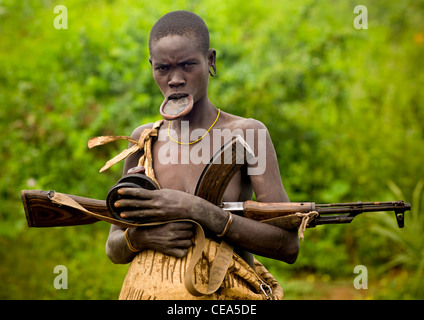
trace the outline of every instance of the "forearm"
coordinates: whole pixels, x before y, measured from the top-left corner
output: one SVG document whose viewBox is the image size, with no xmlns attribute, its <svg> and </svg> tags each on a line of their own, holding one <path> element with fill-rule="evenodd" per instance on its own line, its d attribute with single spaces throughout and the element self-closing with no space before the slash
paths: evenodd
<svg viewBox="0 0 424 320">
<path fill-rule="evenodd" d="M 132 261 L 136 253 L 130 250 L 126 242 L 124 232 L 125 230 L 112 225 L 106 244 L 106 253 L 111 261 L 117 264 L 126 264 Z"/>
<path fill-rule="evenodd" d="M 284 261 L 288 263 L 292 263 L 296 260 L 299 249 L 297 230 L 290 231 L 232 214 L 233 220 L 224 237 L 225 240 L 252 253 L 267 257 Z M 229 213 L 217 207 L 202 199 L 197 199 L 195 213 L 193 216 L 194 220 L 198 221 L 201 225 L 218 235 L 222 233 L 228 223 Z"/>
<path fill-rule="evenodd" d="M 283 261 L 289 263 L 294 263 L 298 256 L 299 246 L 297 230 L 286 230 L 270 225 L 242 217 L 234 215 L 232 223 L 225 237 L 228 242 L 235 244 L 254 254 Z"/>
</svg>

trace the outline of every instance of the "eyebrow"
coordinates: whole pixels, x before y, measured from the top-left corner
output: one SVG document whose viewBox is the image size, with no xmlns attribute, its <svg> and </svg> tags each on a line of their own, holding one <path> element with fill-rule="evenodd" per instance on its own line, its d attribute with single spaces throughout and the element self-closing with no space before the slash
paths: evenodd
<svg viewBox="0 0 424 320">
<path fill-rule="evenodd" d="M 200 62 L 199 61 L 199 59 L 195 57 L 188 57 L 190 58 L 186 58 L 180 62 L 177 63 L 177 65 L 182 65 L 186 63 Z M 165 62 L 163 62 L 159 60 L 159 61 L 153 63 L 154 66 L 167 66 L 171 65 L 171 63 Z"/>
</svg>

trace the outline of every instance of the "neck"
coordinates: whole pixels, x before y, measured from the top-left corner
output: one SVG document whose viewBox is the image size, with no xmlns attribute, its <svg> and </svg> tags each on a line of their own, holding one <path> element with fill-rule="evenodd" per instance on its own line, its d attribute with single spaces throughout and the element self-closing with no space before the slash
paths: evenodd
<svg viewBox="0 0 424 320">
<path fill-rule="evenodd" d="M 195 129 L 200 128 L 208 129 L 213 122 L 216 118 L 218 111 L 213 105 L 208 98 L 207 94 L 194 104 L 193 108 L 190 113 L 183 117 L 179 119 L 173 120 L 170 127 L 178 133 L 180 133 L 181 123 L 183 121 L 188 121 L 190 131 Z"/>
</svg>

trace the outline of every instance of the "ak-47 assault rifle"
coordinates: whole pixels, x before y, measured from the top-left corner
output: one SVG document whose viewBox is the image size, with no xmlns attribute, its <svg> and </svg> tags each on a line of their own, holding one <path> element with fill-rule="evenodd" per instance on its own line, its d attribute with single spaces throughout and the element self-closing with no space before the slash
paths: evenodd
<svg viewBox="0 0 424 320">
<path fill-rule="evenodd" d="M 315 227 L 315 225 L 349 223 L 359 214 L 365 212 L 394 211 L 399 228 L 404 227 L 404 212 L 411 209 L 411 204 L 403 201 L 381 202 L 362 202 L 323 204 L 316 204 L 312 202 L 278 203 L 261 203 L 253 201 L 237 202 L 222 202 L 222 197 L 227 186 L 234 175 L 253 154 L 249 147 L 241 137 L 237 136 L 226 144 L 217 152 L 203 171 L 196 188 L 195 194 L 226 210 L 236 213 L 241 211 L 245 217 L 278 226 L 286 229 L 296 227 L 304 220 L 305 215 L 309 215 L 305 227 Z M 138 174 L 124 176 L 110 191 L 106 201 L 64 194 L 53 191 L 23 190 L 21 195 L 29 227 L 49 227 L 82 225 L 103 221 L 125 226 L 129 223 L 137 224 L 137 221 L 129 221 L 120 217 L 113 205 L 117 195 L 115 191 L 120 187 L 142 187 L 150 189 L 157 189 L 156 184 L 146 176 Z"/>
</svg>

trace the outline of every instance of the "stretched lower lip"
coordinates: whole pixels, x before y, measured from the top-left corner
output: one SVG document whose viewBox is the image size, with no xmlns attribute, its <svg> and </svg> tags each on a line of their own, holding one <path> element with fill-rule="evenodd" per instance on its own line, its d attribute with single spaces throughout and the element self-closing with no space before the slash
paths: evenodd
<svg viewBox="0 0 424 320">
<path fill-rule="evenodd" d="M 167 97 L 163 102 L 160 108 L 160 112 L 163 118 L 170 121 L 177 119 L 186 115 L 192 110 L 193 106 L 193 97 L 189 94 L 178 93 L 174 93 Z"/>
<path fill-rule="evenodd" d="M 186 93 L 174 93 L 170 95 L 166 98 L 171 99 L 180 99 L 186 97 L 187 97 L 190 95 Z"/>
</svg>

